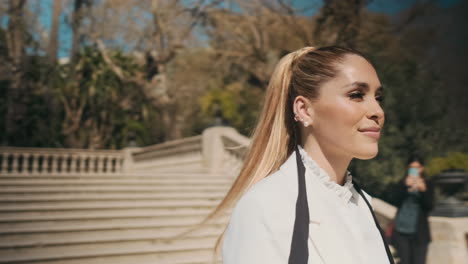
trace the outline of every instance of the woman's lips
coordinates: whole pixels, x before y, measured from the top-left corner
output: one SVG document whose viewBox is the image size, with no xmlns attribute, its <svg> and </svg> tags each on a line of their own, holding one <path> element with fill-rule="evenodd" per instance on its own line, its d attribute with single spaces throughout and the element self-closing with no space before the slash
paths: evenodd
<svg viewBox="0 0 468 264">
<path fill-rule="evenodd" d="M 361 131 L 361 133 L 367 136 L 372 137 L 376 139 L 379 139 L 380 137 L 380 131 Z"/>
<path fill-rule="evenodd" d="M 359 129 L 359 133 L 360 132 L 367 136 L 372 137 L 376 139 L 379 139 L 380 137 L 380 127 L 366 127 L 368 128 Z"/>
</svg>

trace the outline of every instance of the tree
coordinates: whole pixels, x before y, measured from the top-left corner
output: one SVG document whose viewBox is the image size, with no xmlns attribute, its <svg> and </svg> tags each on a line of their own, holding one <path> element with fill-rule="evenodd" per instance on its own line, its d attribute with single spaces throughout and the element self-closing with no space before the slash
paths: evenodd
<svg viewBox="0 0 468 264">
<path fill-rule="evenodd" d="M 173 80 L 169 79 L 167 71 L 169 64 L 187 47 L 190 40 L 193 36 L 193 32 L 212 7 L 217 5 L 220 1 L 194 1 L 189 5 L 177 0 L 168 1 L 164 0 L 154 0 L 150 1 L 105 1 L 100 9 L 96 9 L 96 15 L 94 16 L 92 37 L 106 62 L 122 82 L 139 87 L 146 96 L 150 99 L 161 114 L 162 121 L 165 131 L 165 139 L 181 138 L 183 127 L 183 120 L 178 119 L 176 87 L 172 84 Z M 106 41 L 115 40 L 121 35 L 126 40 L 132 39 L 127 44 L 133 45 L 134 52 L 140 56 L 140 66 L 142 71 L 131 76 L 122 71 L 121 67 L 110 58 Z M 114 10 L 111 18 L 108 14 L 109 9 Z M 126 32 L 122 32 L 122 28 L 126 28 Z M 134 11 L 129 13 L 128 9 Z"/>
<path fill-rule="evenodd" d="M 97 149 L 108 147 L 123 147 L 128 140 L 127 136 L 132 127 L 136 129 L 135 133 L 142 132 L 143 128 L 138 124 L 142 119 L 143 112 L 148 110 L 148 102 L 135 87 L 122 83 L 105 61 L 98 50 L 92 47 L 86 47 L 76 55 L 75 63 L 62 65 L 59 69 L 60 73 L 53 82 L 56 94 L 64 109 L 64 117 L 62 125 L 62 132 L 65 138 L 65 144 L 71 147 Z M 110 54 L 112 60 L 117 62 L 124 70 L 130 74 L 139 70 L 132 58 L 128 58 L 118 51 Z"/>
<path fill-rule="evenodd" d="M 235 3 L 242 10 L 221 9 L 211 13 L 207 22 L 206 31 L 210 39 L 210 44 L 217 56 L 220 63 L 224 64 L 227 74 L 232 71 L 241 71 L 245 73 L 248 82 L 264 90 L 268 83 L 271 74 L 275 65 L 284 54 L 309 44 L 310 38 L 306 30 L 310 25 L 310 21 L 303 17 L 296 15 L 294 9 L 280 1 L 276 5 L 271 3 L 267 4 L 262 1 L 247 1 L 239 0 Z"/>
<path fill-rule="evenodd" d="M 324 5 L 321 9 L 320 14 L 316 17 L 316 21 L 313 36 L 314 34 L 314 39 L 320 46 L 329 45 L 342 45 L 350 47 L 355 47 L 355 42 L 358 37 L 361 25 L 361 12 L 367 3 L 367 0 L 354 0 L 350 1 L 334 0 L 325 0 Z"/>
<path fill-rule="evenodd" d="M 11 74 L 9 87 L 7 91 L 7 109 L 5 119 L 5 133 L 3 139 L 3 145 L 9 145 L 9 136 L 13 135 L 17 128 L 15 124 L 17 120 L 23 119 L 24 110 L 24 106 L 21 101 L 21 92 L 24 88 L 25 83 L 24 79 L 24 75 L 26 31 L 24 19 L 23 17 L 25 5 L 25 0 L 10 0 L 8 11 L 8 25 L 6 33 L 7 51 L 8 52 L 6 62 L 9 67 L 9 71 Z"/>
<path fill-rule="evenodd" d="M 49 41 L 47 52 L 47 54 L 51 64 L 55 64 L 57 61 L 59 30 L 59 20 L 61 12 L 61 0 L 54 0 L 53 4 L 52 19 Z"/>
</svg>

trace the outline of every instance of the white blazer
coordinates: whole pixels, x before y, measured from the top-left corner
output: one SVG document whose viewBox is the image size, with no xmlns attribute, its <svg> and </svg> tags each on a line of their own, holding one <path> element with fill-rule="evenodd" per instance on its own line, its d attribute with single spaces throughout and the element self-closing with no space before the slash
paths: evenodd
<svg viewBox="0 0 468 264">
<path fill-rule="evenodd" d="M 289 257 L 295 218 L 295 209 L 298 193 L 298 184 L 296 156 L 294 151 L 278 171 L 255 184 L 243 195 L 234 208 L 225 235 L 223 245 L 223 264 L 287 264 Z M 310 218 L 308 247 L 309 251 L 309 264 L 358 264 L 369 263 L 365 259 L 365 252 L 358 252 L 354 244 L 346 238 L 354 231 L 346 227 L 336 216 L 328 213 L 332 210 L 326 210 L 326 206 L 330 206 L 319 195 L 318 185 L 306 173 L 306 186 Z M 379 232 L 375 224 L 368 206 L 359 194 L 352 188 L 353 193 L 358 197 L 357 204 L 369 218 L 369 227 L 372 232 Z M 373 264 L 389 263 L 382 240 L 379 248 L 382 261 Z M 365 193 L 367 200 L 371 202 L 371 197 Z"/>
</svg>

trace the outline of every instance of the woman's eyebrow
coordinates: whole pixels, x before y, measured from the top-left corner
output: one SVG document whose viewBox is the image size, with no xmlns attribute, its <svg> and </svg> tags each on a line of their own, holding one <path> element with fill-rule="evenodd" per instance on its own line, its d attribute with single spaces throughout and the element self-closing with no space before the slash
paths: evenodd
<svg viewBox="0 0 468 264">
<path fill-rule="evenodd" d="M 368 83 L 364 82 L 363 82 L 356 81 L 352 83 L 344 86 L 343 88 L 347 88 L 356 86 L 360 88 L 366 90 L 364 91 L 368 91 L 370 90 L 369 86 L 370 87 Z M 383 92 L 383 88 L 384 87 L 380 86 L 376 89 L 376 92 Z"/>
</svg>

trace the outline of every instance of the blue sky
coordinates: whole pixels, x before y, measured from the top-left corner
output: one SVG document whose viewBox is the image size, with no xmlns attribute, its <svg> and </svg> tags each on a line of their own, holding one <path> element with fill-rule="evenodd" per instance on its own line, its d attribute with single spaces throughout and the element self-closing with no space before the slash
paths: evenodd
<svg viewBox="0 0 468 264">
<path fill-rule="evenodd" d="M 422 0 L 372 0 L 368 7 L 371 10 L 375 12 L 381 12 L 390 14 L 394 14 L 409 7 L 416 2 L 420 1 Z M 66 15 L 62 15 L 60 19 L 60 29 L 59 38 L 60 44 L 59 57 L 68 57 L 71 43 L 71 31 L 69 26 L 66 22 Z M 54 0 L 42 0 L 40 1 L 31 1 L 33 8 L 36 8 L 41 17 L 40 22 L 46 30 L 50 29 L 51 23 L 52 4 Z M 301 9 L 306 9 L 306 15 L 312 15 L 318 11 L 323 2 L 322 0 L 294 0 L 293 3 L 296 8 Z M 442 7 L 449 7 L 461 0 L 436 0 Z"/>
</svg>

